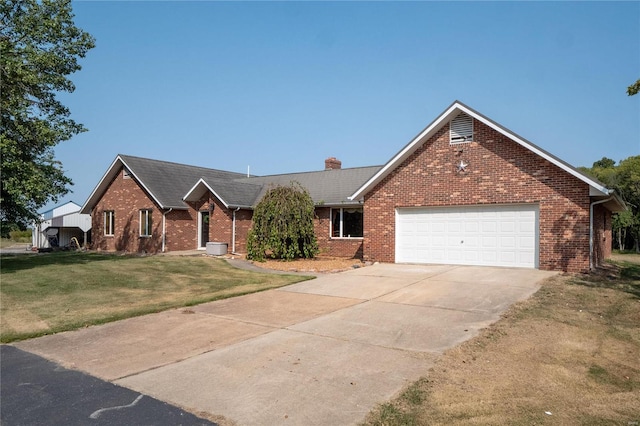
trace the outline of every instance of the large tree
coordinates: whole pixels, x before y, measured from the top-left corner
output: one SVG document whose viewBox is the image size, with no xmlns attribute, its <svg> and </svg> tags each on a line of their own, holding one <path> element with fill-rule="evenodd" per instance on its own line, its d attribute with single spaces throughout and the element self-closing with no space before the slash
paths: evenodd
<svg viewBox="0 0 640 426">
<path fill-rule="evenodd" d="M 253 215 L 253 225 L 248 236 L 247 258 L 262 261 L 266 256 L 279 259 L 290 260 L 297 258 L 312 258 L 319 252 L 313 224 L 315 208 L 314 204 L 307 190 L 298 183 L 292 182 L 290 186 L 278 186 L 269 190 L 255 208 Z"/>
<path fill-rule="evenodd" d="M 57 201 L 59 197 L 67 193 L 72 182 L 64 173 L 62 166 L 54 157 L 54 148 L 57 144 L 87 130 L 70 118 L 70 111 L 56 98 L 59 92 L 74 92 L 76 86 L 66 77 L 81 69 L 78 61 L 95 45 L 93 37 L 75 26 L 70 0 L 3 0 L 0 4 L 0 93 L 1 133 L 0 137 L 1 171 L 0 221 L 24 226 L 37 217 L 37 211 L 50 201 Z"/>
</svg>

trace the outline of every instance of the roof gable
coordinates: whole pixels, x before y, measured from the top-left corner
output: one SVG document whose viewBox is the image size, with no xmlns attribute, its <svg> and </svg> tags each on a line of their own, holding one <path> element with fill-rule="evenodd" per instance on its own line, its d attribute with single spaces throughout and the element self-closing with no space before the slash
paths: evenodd
<svg viewBox="0 0 640 426">
<path fill-rule="evenodd" d="M 81 213 L 88 213 L 95 206 L 123 166 L 161 209 L 186 209 L 187 205 L 183 201 L 183 196 L 202 178 L 212 180 L 230 180 L 244 176 L 243 174 L 169 162 L 124 155 L 118 155 L 87 200 L 82 208 Z"/>
<path fill-rule="evenodd" d="M 590 188 L 590 196 L 606 196 L 613 193 L 601 183 L 587 176 L 572 166 L 490 119 L 458 101 L 455 101 L 431 123 L 417 135 L 374 175 L 351 195 L 349 199 L 358 200 L 371 190 L 432 136 L 459 114 L 464 113 L 492 128 L 525 148 L 547 160 L 582 181 L 588 184 Z"/>
<path fill-rule="evenodd" d="M 226 208 L 250 208 L 254 205 L 259 194 L 261 193 L 263 185 L 259 183 L 251 183 L 239 182 L 235 180 L 209 179 L 201 178 L 186 194 L 183 198 L 184 201 L 197 201 L 209 191 L 217 198 L 219 199 Z"/>
</svg>

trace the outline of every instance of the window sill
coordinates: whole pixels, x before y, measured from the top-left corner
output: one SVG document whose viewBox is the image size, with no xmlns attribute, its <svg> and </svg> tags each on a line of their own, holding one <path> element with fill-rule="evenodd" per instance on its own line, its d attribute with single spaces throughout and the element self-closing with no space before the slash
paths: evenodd
<svg viewBox="0 0 640 426">
<path fill-rule="evenodd" d="M 139 235 L 139 238 L 144 239 L 153 237 L 150 235 Z"/>
<path fill-rule="evenodd" d="M 330 240 L 362 240 L 365 238 L 363 237 L 330 237 Z"/>
</svg>

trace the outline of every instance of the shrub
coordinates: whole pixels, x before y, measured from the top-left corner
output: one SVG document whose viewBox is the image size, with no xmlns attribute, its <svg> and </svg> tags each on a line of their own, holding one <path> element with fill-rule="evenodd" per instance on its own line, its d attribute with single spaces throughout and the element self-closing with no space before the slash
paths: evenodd
<svg viewBox="0 0 640 426">
<path fill-rule="evenodd" d="M 253 226 L 249 232 L 247 244 L 247 257 L 254 260 L 263 261 L 266 256 L 278 259 L 291 260 L 297 258 L 313 258 L 318 252 L 318 246 L 314 231 L 314 204 L 307 190 L 295 181 L 288 186 L 278 186 L 269 190 L 255 208 L 253 216 Z"/>
<path fill-rule="evenodd" d="M 32 230 L 30 229 L 26 229 L 28 230 L 20 231 L 21 230 L 10 231 L 9 234 L 11 240 L 17 242 L 31 242 L 32 238 Z"/>
</svg>

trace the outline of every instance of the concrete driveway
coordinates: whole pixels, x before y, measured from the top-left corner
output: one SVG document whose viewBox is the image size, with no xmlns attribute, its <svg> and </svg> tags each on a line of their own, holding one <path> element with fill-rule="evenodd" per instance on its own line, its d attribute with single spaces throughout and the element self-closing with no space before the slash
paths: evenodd
<svg viewBox="0 0 640 426">
<path fill-rule="evenodd" d="M 513 303 L 527 298 L 539 288 L 539 282 L 555 273 L 535 270 L 441 265 L 419 265 L 380 264 L 337 274 L 326 275 L 288 287 L 117 322 L 17 343 L 17 347 L 195 412 L 221 415 L 242 425 L 288 424 L 292 425 L 353 424 L 360 422 L 375 405 L 393 397 L 406 385 L 424 375 L 442 352 L 476 335 L 478 331 L 496 320 Z"/>
</svg>

